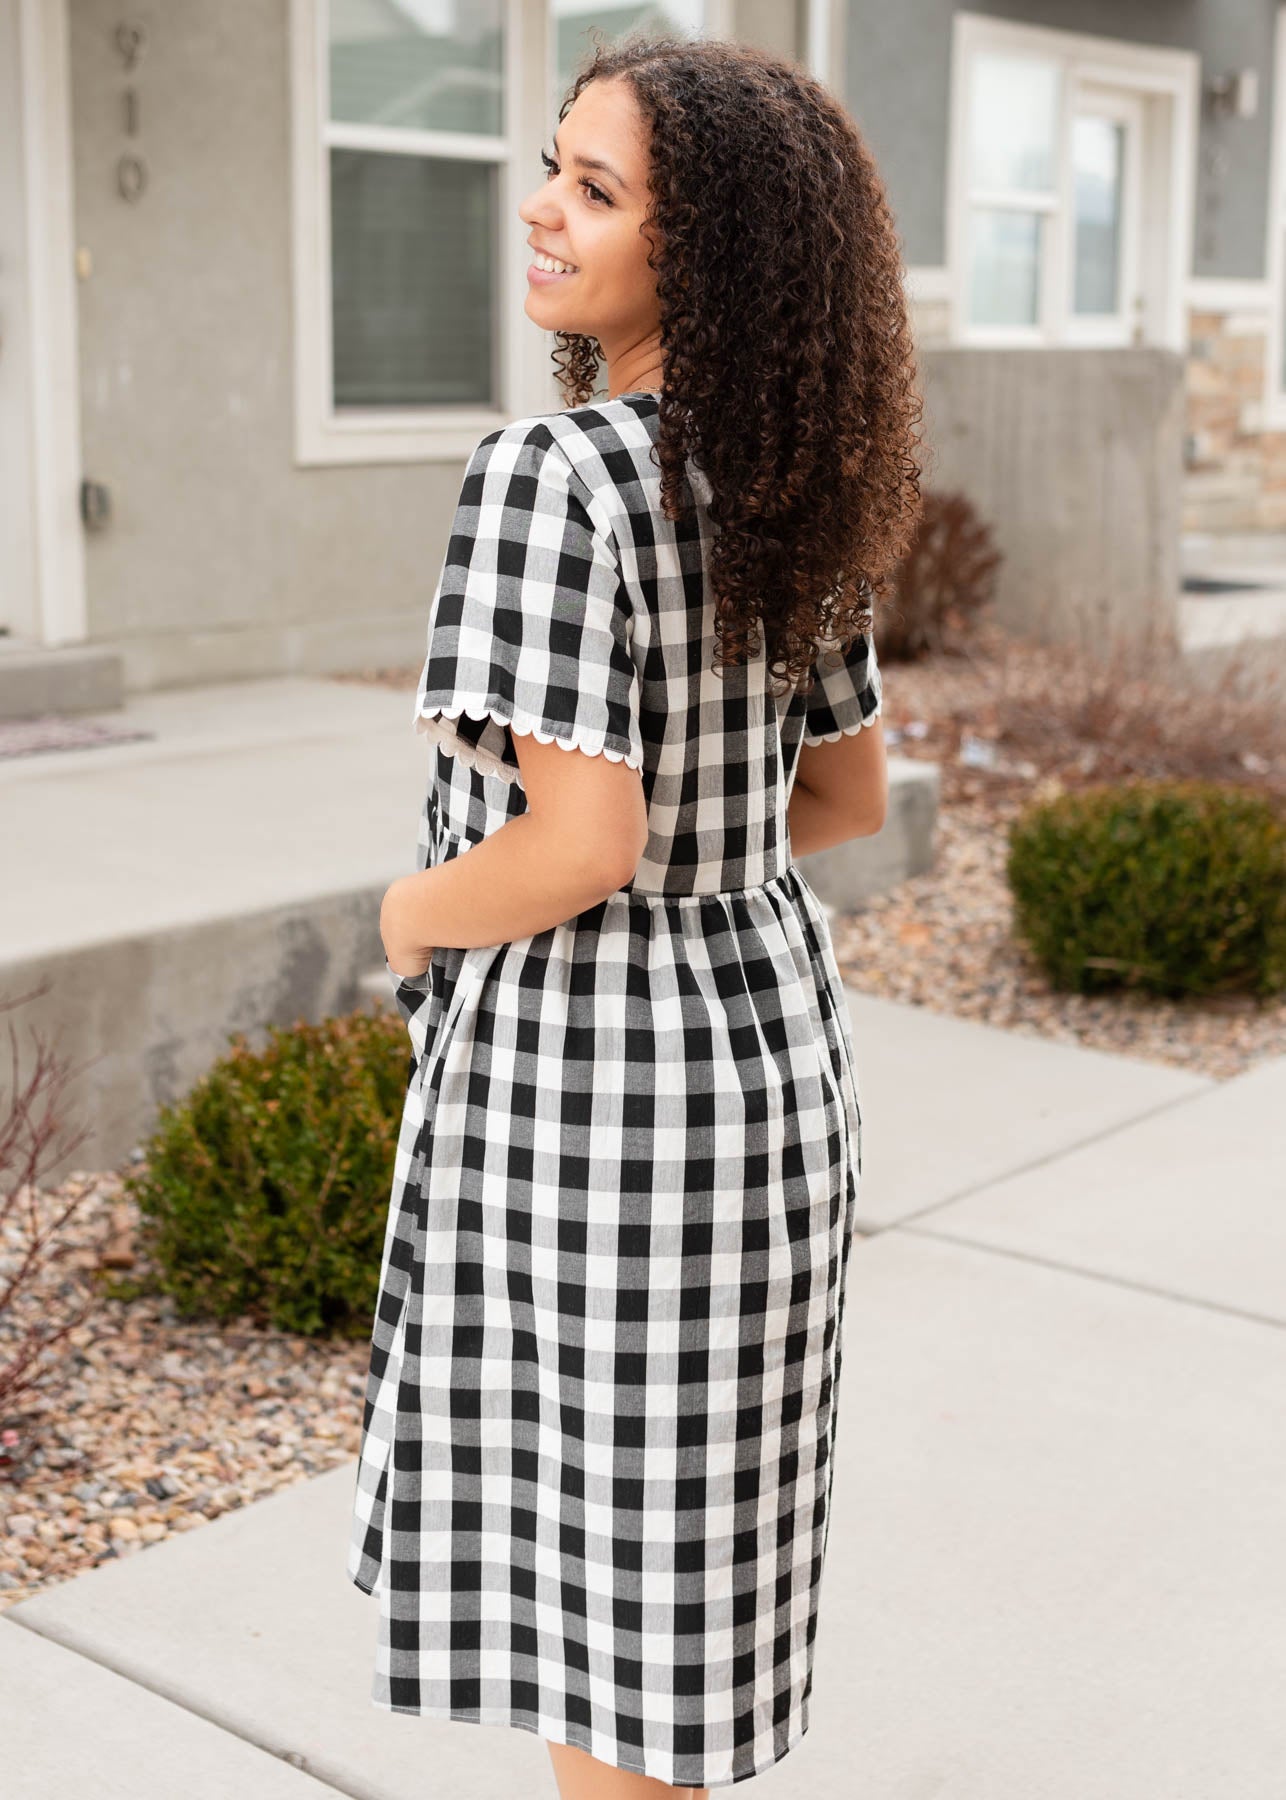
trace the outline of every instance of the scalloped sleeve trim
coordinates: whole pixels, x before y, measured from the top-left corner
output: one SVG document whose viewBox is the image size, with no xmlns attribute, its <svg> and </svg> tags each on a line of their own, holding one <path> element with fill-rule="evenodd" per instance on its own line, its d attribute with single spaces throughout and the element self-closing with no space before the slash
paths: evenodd
<svg viewBox="0 0 1286 1800">
<path fill-rule="evenodd" d="M 414 720 L 414 730 L 436 744 L 448 755 L 458 757 L 465 766 L 525 790 L 520 770 L 507 763 L 500 755 L 459 735 L 458 722 L 462 714 L 476 721 L 490 720 L 516 734 L 533 737 L 542 744 L 556 742 L 561 749 L 601 756 L 641 770 L 644 758 L 642 744 L 617 749 L 607 742 L 607 732 L 561 721 L 549 728 L 504 706 L 480 697 L 471 697 L 451 705 L 422 702 Z"/>
<path fill-rule="evenodd" d="M 882 697 L 871 712 L 834 731 L 826 733 L 811 733 L 805 730 L 802 741 L 807 744 L 813 744 L 837 741 L 844 736 L 854 735 L 864 728 L 873 724 L 882 713 Z"/>
<path fill-rule="evenodd" d="M 881 716 L 883 708 L 883 676 L 871 644 L 866 665 L 866 681 L 861 691 L 854 691 L 850 684 L 841 699 L 829 699 L 824 683 L 820 684 L 826 703 L 817 711 L 828 712 L 837 727 L 827 732 L 810 729 L 806 710 L 801 742 L 808 744 L 837 741 L 841 737 L 855 734 Z M 874 707 L 868 712 L 862 712 L 863 699 L 874 696 Z M 832 673 L 845 679 L 849 672 L 842 669 Z M 856 707 L 856 716 L 849 716 Z"/>
</svg>

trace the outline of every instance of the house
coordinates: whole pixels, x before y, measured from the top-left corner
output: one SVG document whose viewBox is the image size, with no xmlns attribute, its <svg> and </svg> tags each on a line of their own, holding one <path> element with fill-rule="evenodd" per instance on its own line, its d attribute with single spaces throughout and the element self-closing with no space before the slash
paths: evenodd
<svg viewBox="0 0 1286 1800">
<path fill-rule="evenodd" d="M 936 0 L 677 0 L 669 6 L 582 7 L 560 0 L 188 0 L 123 8 L 92 0 L 0 0 L 0 464 L 5 469 L 0 585 L 0 715 L 114 705 L 122 692 L 222 679 L 416 662 L 464 456 L 498 422 L 559 405 L 546 342 L 524 314 L 525 229 L 516 218 L 587 33 L 652 24 L 745 38 L 797 58 L 843 95 L 882 166 L 904 243 L 913 316 L 945 441 L 971 432 L 968 468 L 992 467 L 987 501 L 1018 570 L 1063 571 L 1088 589 L 1136 560 L 1138 586 L 1175 588 L 1178 529 L 1262 530 L 1286 526 L 1284 7 L 1264 0 L 1015 0 L 962 7 Z M 1081 496 L 1057 521 L 1042 495 Z M 1088 540 L 1099 560 L 1077 571 L 1074 558 Z M 1094 407 L 1116 409 L 1100 434 Z"/>
</svg>

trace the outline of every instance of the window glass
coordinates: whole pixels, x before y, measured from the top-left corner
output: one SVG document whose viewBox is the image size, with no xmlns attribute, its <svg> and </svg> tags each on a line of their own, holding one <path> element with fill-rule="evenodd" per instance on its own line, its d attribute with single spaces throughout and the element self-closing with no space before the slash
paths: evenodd
<svg viewBox="0 0 1286 1800">
<path fill-rule="evenodd" d="M 976 189 L 1014 189 L 1029 192 L 1048 192 L 1055 186 L 1057 165 L 1056 140 L 1059 109 L 1060 70 L 1054 62 L 1033 56 L 983 51 L 972 60 L 970 119 L 970 184 Z"/>
<path fill-rule="evenodd" d="M 1074 311 L 1079 314 L 1115 314 L 1119 309 L 1120 231 L 1124 128 L 1120 121 L 1087 113 L 1076 118 L 1073 127 L 1073 148 L 1075 211 L 1074 275 Z"/>
<path fill-rule="evenodd" d="M 330 0 L 327 6 L 331 119 L 338 122 L 495 135 L 504 133 L 504 0 L 468 0 L 467 6 L 444 0 Z"/>
<path fill-rule="evenodd" d="M 973 208 L 970 215 L 969 322 L 984 325 L 1034 325 L 1038 322 L 1041 214 L 1022 210 Z"/>
<path fill-rule="evenodd" d="M 656 34 L 696 35 L 704 29 L 706 8 L 702 0 L 667 0 L 661 4 L 609 4 L 588 7 L 583 0 L 550 0 L 550 16 L 554 39 L 554 73 L 555 89 L 552 116 L 556 121 L 557 110 L 578 68 L 592 49 L 596 33 L 611 42 L 640 26 Z"/>
<path fill-rule="evenodd" d="M 382 407 L 485 403 L 492 400 L 494 297 L 493 265 L 497 238 L 497 170 L 485 162 L 336 149 L 330 153 L 334 407 Z"/>
</svg>

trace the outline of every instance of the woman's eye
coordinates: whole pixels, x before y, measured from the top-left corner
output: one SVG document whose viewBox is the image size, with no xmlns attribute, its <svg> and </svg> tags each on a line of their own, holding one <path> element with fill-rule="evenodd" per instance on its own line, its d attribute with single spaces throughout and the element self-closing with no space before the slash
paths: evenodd
<svg viewBox="0 0 1286 1800">
<path fill-rule="evenodd" d="M 580 185 L 600 203 L 609 206 L 613 204 L 611 198 L 595 184 L 587 178 L 582 178 Z M 540 160 L 546 171 L 551 175 L 557 171 L 558 165 L 555 159 L 551 158 L 542 150 L 540 154 Z"/>
</svg>

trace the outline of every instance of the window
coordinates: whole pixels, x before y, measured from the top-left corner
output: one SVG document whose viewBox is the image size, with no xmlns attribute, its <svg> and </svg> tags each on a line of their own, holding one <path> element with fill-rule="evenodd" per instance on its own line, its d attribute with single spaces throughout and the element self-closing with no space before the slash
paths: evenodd
<svg viewBox="0 0 1286 1800">
<path fill-rule="evenodd" d="M 1179 348 L 1185 339 L 1182 300 L 1190 231 L 1190 169 L 1195 152 L 1197 60 L 1187 53 L 957 14 L 955 20 L 947 250 L 954 341 L 1006 345 L 1167 343 Z"/>
<path fill-rule="evenodd" d="M 362 0 L 295 0 L 292 8 L 297 456 L 302 463 L 461 457 L 491 428 L 522 408 L 519 327 L 531 328 L 522 311 L 522 239 L 509 225 L 536 178 L 535 152 L 523 164 L 516 146 L 539 137 L 540 125 L 523 128 L 518 70 L 527 0 L 472 0 L 467 8 L 410 0 L 372 8 Z"/>
<path fill-rule="evenodd" d="M 322 128 L 328 149 L 333 398 L 335 409 L 402 405 L 491 404 L 498 390 L 492 257 L 497 234 L 497 171 L 504 152 L 503 9 L 500 0 L 477 0 L 440 33 L 409 12 L 371 10 L 359 0 L 328 0 L 329 119 Z"/>
<path fill-rule="evenodd" d="M 668 5 L 586 5 L 584 0 L 471 0 L 467 6 L 438 0 L 291 0 L 296 459 L 300 464 L 464 458 L 496 424 L 559 405 L 548 343 L 525 315 L 527 231 L 516 209 L 541 179 L 539 156 L 573 72 L 598 32 L 610 40 L 643 23 L 655 30 L 720 35 L 731 29 L 731 0 L 669 0 Z M 544 83 L 530 81 L 531 69 L 548 71 Z"/>
<path fill-rule="evenodd" d="M 1041 276 L 1046 260 L 1046 222 L 1057 210 L 1057 124 L 1061 101 L 1061 72 L 1056 62 L 1030 57 L 980 51 L 970 64 L 969 146 L 970 206 L 967 237 L 968 318 L 974 323 L 1018 327 L 1038 325 L 1042 309 Z"/>
</svg>

